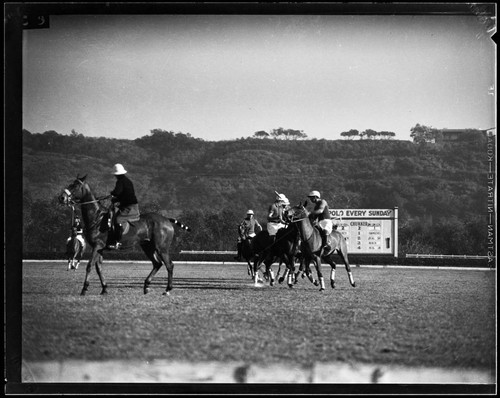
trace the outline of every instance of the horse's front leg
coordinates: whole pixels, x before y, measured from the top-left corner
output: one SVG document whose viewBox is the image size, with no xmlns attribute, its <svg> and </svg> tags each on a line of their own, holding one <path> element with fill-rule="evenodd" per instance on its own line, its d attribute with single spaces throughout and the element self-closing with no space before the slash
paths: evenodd
<svg viewBox="0 0 500 398">
<path fill-rule="evenodd" d="M 315 255 L 314 254 L 314 259 L 313 259 L 316 269 L 319 281 L 320 287 L 320 291 L 324 291 L 325 289 L 325 285 L 324 278 L 321 271 L 321 259 L 319 256 Z"/>
<path fill-rule="evenodd" d="M 101 295 L 103 295 L 107 294 L 107 284 L 105 281 L 102 269 L 103 258 L 101 253 L 100 250 L 96 252 L 96 254 L 94 262 L 96 269 L 98 275 L 101 283 L 102 288 Z"/>
<path fill-rule="evenodd" d="M 254 285 L 257 286 L 259 281 L 258 272 L 262 262 L 259 256 L 254 259 L 254 271 L 253 273 Z"/>
<path fill-rule="evenodd" d="M 278 272 L 277 270 L 276 278 L 279 280 L 281 269 L 281 268 L 283 261 L 284 260 L 280 259 L 278 267 Z"/>
<path fill-rule="evenodd" d="M 271 268 L 273 261 L 274 260 L 270 259 L 266 262 L 266 273 L 268 276 L 270 284 L 270 286 L 273 286 L 275 282 L 274 274 Z"/>
<path fill-rule="evenodd" d="M 89 285 L 89 277 L 92 267 L 94 260 L 94 253 L 91 258 L 88 262 L 86 267 L 86 271 L 85 276 L 83 287 L 81 293 L 82 296 L 85 295 L 88 289 Z"/>
<path fill-rule="evenodd" d="M 252 280 L 254 276 L 253 267 L 250 261 L 251 260 L 247 260 L 247 272 L 249 276 L 250 276 Z"/>
<path fill-rule="evenodd" d="M 295 272 L 294 256 L 293 255 L 291 256 L 287 254 L 286 253 L 284 257 L 286 268 L 285 273 L 287 276 L 287 284 L 289 288 L 292 288 L 296 281 L 294 272 Z"/>
<path fill-rule="evenodd" d="M 303 259 L 303 272 L 302 276 L 306 275 L 310 282 L 317 286 L 319 285 L 319 282 L 314 278 L 310 265 L 311 261 L 315 261 L 310 257 Z"/>
</svg>

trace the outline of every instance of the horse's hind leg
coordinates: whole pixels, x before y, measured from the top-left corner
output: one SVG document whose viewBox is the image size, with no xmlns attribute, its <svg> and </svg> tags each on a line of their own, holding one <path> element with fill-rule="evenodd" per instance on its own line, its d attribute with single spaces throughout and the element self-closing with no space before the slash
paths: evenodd
<svg viewBox="0 0 500 398">
<path fill-rule="evenodd" d="M 347 251 L 341 251 L 339 250 L 338 252 L 343 261 L 345 265 L 346 270 L 348 274 L 349 280 L 352 287 L 356 287 L 356 284 L 353 277 L 350 266 L 348 260 L 348 258 Z"/>
<path fill-rule="evenodd" d="M 336 264 L 333 260 L 333 254 L 331 254 L 324 258 L 327 263 L 331 266 L 330 281 L 332 289 L 333 288 L 335 288 L 335 280 L 336 268 Z"/>
<path fill-rule="evenodd" d="M 142 247 L 145 253 L 152 263 L 153 264 L 153 268 L 149 275 L 147 277 L 144 282 L 144 286 L 143 290 L 145 294 L 149 293 L 150 289 L 149 286 L 151 283 L 153 278 L 162 266 L 162 261 L 158 258 L 155 255 L 154 249 L 153 248 L 146 245 L 143 245 Z"/>
<path fill-rule="evenodd" d="M 146 253 L 153 263 L 153 269 L 146 279 L 144 285 L 144 295 L 149 291 L 148 287 L 152 279 L 157 272 L 160 268 L 162 264 L 165 264 L 167 271 L 167 285 L 166 290 L 162 295 L 169 295 L 173 287 L 173 273 L 174 265 L 170 257 L 168 246 L 161 249 L 155 249 L 151 246 L 149 246 L 149 250 L 147 250 L 143 247 Z"/>
<path fill-rule="evenodd" d="M 168 277 L 167 285 L 166 290 L 163 294 L 165 295 L 169 295 L 173 287 L 173 273 L 174 265 L 172 261 L 168 252 L 169 251 L 165 251 L 160 254 L 160 255 L 167 269 Z"/>
</svg>

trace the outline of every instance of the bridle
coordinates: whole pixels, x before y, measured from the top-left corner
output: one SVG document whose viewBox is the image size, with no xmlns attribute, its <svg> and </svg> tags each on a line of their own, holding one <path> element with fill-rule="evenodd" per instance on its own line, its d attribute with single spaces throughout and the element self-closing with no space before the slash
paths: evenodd
<svg viewBox="0 0 500 398">
<path fill-rule="evenodd" d="M 103 197 L 96 198 L 95 200 L 87 201 L 84 202 L 75 200 L 73 197 L 74 196 L 72 192 L 67 188 L 66 187 L 63 191 L 66 195 L 67 196 L 68 206 L 74 207 L 72 206 L 75 205 L 82 205 L 101 202 L 103 200 L 107 199 L 112 196 L 111 195 L 107 195 Z M 84 182 L 78 178 L 77 178 L 75 182 L 79 182 L 82 187 L 84 184 Z"/>
<path fill-rule="evenodd" d="M 74 214 L 74 205 L 85 205 L 87 204 L 98 203 L 112 196 L 113 195 L 107 195 L 103 197 L 99 197 L 93 200 L 87 201 L 82 201 L 74 198 L 73 190 L 79 187 L 81 188 L 85 184 L 84 181 L 79 178 L 77 178 L 74 183 L 70 184 L 67 189 L 66 187 L 63 191 L 66 196 L 65 204 L 73 209 Z M 88 227 L 91 229 L 100 223 L 100 217 L 96 215 L 94 222 Z M 103 214 L 103 210 L 99 207 L 96 214 Z M 77 181 L 81 186 L 76 186 Z"/>
<path fill-rule="evenodd" d="M 295 214 L 292 214 L 291 217 L 289 217 L 291 223 L 296 223 L 301 221 L 307 218 L 308 218 L 308 216 L 306 212 L 304 212 L 304 217 L 299 218 L 295 219 Z"/>
<path fill-rule="evenodd" d="M 295 214 L 294 215 L 295 211 L 289 218 L 291 223 L 293 223 L 298 229 L 298 227 L 297 223 L 304 220 L 308 218 L 307 210 L 302 206 L 299 206 L 303 209 L 304 213 L 303 212 L 304 216 L 296 219 L 294 218 Z M 313 236 L 313 234 L 312 233 L 309 237 L 305 238 L 305 242 L 309 241 Z"/>
</svg>

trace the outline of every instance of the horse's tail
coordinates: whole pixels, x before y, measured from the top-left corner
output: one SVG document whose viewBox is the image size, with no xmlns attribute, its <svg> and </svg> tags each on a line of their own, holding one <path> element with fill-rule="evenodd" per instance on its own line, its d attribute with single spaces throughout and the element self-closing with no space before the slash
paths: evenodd
<svg viewBox="0 0 500 398">
<path fill-rule="evenodd" d="M 187 231 L 191 231 L 191 228 L 183 224 L 179 221 L 173 218 L 169 218 L 169 221 L 177 225 L 181 228 Z"/>
</svg>

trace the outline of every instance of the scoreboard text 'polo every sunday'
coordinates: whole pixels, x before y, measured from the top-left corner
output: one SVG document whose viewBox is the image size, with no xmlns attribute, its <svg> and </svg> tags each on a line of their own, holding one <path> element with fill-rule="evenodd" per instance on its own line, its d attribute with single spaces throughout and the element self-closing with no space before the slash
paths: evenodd
<svg viewBox="0 0 500 398">
<path fill-rule="evenodd" d="M 348 250 L 350 254 L 391 254 L 398 257 L 398 207 L 391 209 L 330 209 L 330 213 L 339 232 L 341 232 L 346 239 L 348 246 Z"/>
</svg>

